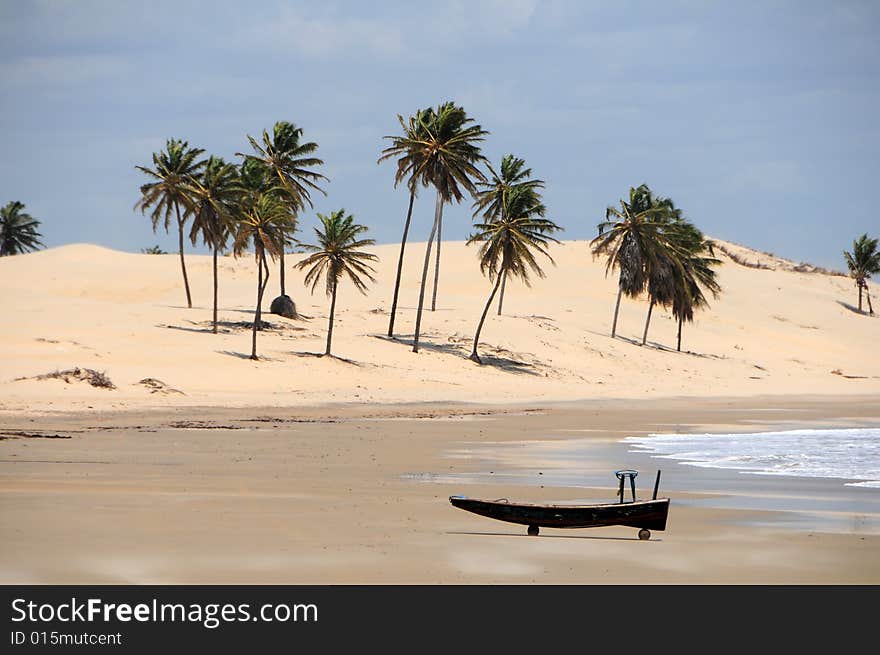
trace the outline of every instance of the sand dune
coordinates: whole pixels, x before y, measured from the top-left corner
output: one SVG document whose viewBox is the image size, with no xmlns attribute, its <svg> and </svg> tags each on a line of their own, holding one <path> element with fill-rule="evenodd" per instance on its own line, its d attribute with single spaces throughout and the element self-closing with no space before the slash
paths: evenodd
<svg viewBox="0 0 880 655">
<path fill-rule="evenodd" d="M 529 289 L 516 282 L 508 285 L 503 317 L 491 312 L 483 332 L 483 367 L 467 359 L 475 326 L 491 287 L 480 274 L 474 249 L 459 242 L 444 243 L 438 310 L 424 313 L 422 353 L 412 354 L 410 347 L 424 243 L 409 245 L 398 319 L 400 341 L 385 338 L 398 245 L 379 245 L 378 283 L 363 297 L 350 285 L 341 286 L 333 350 L 343 360 L 312 356 L 323 351 L 329 302 L 321 293 L 312 297 L 302 285 L 302 274 L 291 268 L 300 256 L 289 256 L 288 290 L 307 319 L 296 321 L 267 315 L 271 327 L 259 336 L 260 362 L 249 361 L 250 336 L 246 323 L 252 319 L 256 281 L 254 259 L 222 257 L 220 286 L 222 334 L 210 334 L 211 260 L 206 256 L 186 256 L 195 307 L 186 309 L 177 255 L 126 254 L 91 245 L 72 245 L 0 260 L 0 297 L 7 311 L 0 333 L 0 410 L 33 412 L 183 405 L 313 405 L 326 402 L 384 402 L 449 401 L 512 402 L 655 396 L 736 396 L 766 394 L 880 394 L 880 359 L 875 356 L 880 320 L 854 313 L 855 288 L 848 278 L 798 270 L 780 259 L 727 243 L 729 251 L 772 268 L 749 268 L 721 255 L 720 281 L 725 293 L 684 330 L 683 353 L 675 353 L 676 322 L 664 311 L 655 311 L 648 347 L 639 347 L 647 302 L 623 300 L 617 340 L 608 337 L 617 279 L 604 277 L 604 263 L 593 260 L 585 241 L 570 241 L 552 250 L 558 265 Z M 117 389 L 95 389 L 84 382 L 21 379 L 75 366 L 105 371 Z M 277 267 L 273 267 L 264 310 L 278 291 Z M 153 377 L 182 394 L 138 382 Z"/>
</svg>

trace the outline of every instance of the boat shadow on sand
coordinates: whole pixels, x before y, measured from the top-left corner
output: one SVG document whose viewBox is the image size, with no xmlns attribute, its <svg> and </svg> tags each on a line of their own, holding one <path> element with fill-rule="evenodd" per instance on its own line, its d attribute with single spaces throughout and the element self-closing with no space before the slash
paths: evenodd
<svg viewBox="0 0 880 655">
<path fill-rule="evenodd" d="M 465 531 L 447 531 L 446 534 L 451 535 L 476 536 L 505 537 L 520 537 L 532 539 L 544 538 L 545 539 L 573 539 L 596 540 L 604 540 L 638 542 L 642 541 L 637 536 L 631 537 L 606 536 L 592 535 L 576 535 L 548 534 L 544 533 L 533 536 L 520 532 L 487 532 Z M 664 540 L 656 538 L 651 540 L 656 544 Z"/>
</svg>

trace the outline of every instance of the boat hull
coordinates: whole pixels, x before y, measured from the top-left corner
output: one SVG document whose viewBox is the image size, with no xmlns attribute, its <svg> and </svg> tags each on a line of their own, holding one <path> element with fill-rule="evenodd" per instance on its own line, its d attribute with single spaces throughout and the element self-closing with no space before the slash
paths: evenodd
<svg viewBox="0 0 880 655">
<path fill-rule="evenodd" d="M 621 526 L 660 531 L 665 531 L 669 505 L 669 498 L 623 503 L 584 505 L 549 505 L 519 504 L 502 501 L 492 501 L 453 496 L 449 500 L 453 506 L 479 515 L 498 520 L 527 526 L 561 528 L 579 528 Z"/>
</svg>

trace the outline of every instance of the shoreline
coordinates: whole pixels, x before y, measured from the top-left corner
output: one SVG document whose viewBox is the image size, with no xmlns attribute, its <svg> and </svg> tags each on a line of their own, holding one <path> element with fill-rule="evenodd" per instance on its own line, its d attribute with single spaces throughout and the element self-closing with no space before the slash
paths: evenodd
<svg viewBox="0 0 880 655">
<path fill-rule="evenodd" d="M 614 468 L 606 447 L 630 432 L 668 427 L 724 430 L 736 424 L 757 430 L 757 422 L 880 420 L 880 397 L 823 401 L 791 396 L 788 401 L 747 399 L 601 400 L 576 406 L 535 402 L 503 407 L 430 404 L 373 407 L 213 409 L 67 415 L 0 417 L 0 430 L 25 429 L 56 431 L 56 439 L 25 438 L 0 440 L 0 512 L 3 516 L 0 579 L 7 583 L 292 583 L 296 584 L 433 583 L 871 583 L 880 583 L 880 535 L 795 528 L 784 524 L 780 512 L 703 506 L 701 489 L 686 490 L 665 472 L 661 490 L 674 492 L 668 530 L 640 543 L 632 529 L 548 530 L 533 539 L 514 526 L 471 515 L 448 506 L 448 495 L 527 498 L 538 502 L 584 497 L 584 488 L 542 487 L 531 484 L 423 483 L 404 478 L 414 472 L 470 473 L 481 468 L 475 459 L 449 458 L 448 451 L 481 444 L 518 442 L 570 434 L 596 441 L 590 465 L 609 479 L 588 493 L 611 498 Z M 790 493 L 806 503 L 818 494 L 816 489 L 793 482 Z"/>
<path fill-rule="evenodd" d="M 515 412 L 537 412 L 552 409 L 560 410 L 598 408 L 607 409 L 635 403 L 639 405 L 661 405 L 671 403 L 700 403 L 704 405 L 730 405 L 750 402 L 761 405 L 777 402 L 788 406 L 780 410 L 770 407 L 754 408 L 766 412 L 813 408 L 817 403 L 832 406 L 844 403 L 874 402 L 880 399 L 880 394 L 868 392 L 844 394 L 828 392 L 807 394 L 780 393 L 776 394 L 709 395 L 701 396 L 683 394 L 663 396 L 653 395 L 649 398 L 635 394 L 631 396 L 587 397 L 576 399 L 560 398 L 556 399 L 536 398 L 530 401 L 490 400 L 469 401 L 454 399 L 442 399 L 399 401 L 336 401 L 283 404 L 262 404 L 243 401 L 233 404 L 149 404 L 120 407 L 116 406 L 58 409 L 40 409 L 28 406 L 16 407 L 0 407 L 0 424 L 18 419 L 64 417 L 76 420 L 107 415 L 112 416 L 123 416 L 127 414 L 201 414 L 205 413 L 238 414 L 242 411 L 273 414 L 290 412 L 301 413 L 307 416 L 344 414 L 346 419 L 357 418 L 390 418 L 397 417 L 432 418 L 434 414 L 457 415 L 491 415 Z M 741 407 L 730 411 L 742 411 Z"/>
</svg>

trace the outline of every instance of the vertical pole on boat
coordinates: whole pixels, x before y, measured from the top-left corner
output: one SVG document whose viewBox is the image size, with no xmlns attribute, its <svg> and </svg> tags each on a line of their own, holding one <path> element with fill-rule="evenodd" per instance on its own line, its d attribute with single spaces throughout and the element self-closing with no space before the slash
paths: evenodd
<svg viewBox="0 0 880 655">
<path fill-rule="evenodd" d="M 620 474 L 619 479 L 620 479 L 619 492 L 620 503 L 624 503 L 624 483 L 625 477 L 621 475 Z"/>
<path fill-rule="evenodd" d="M 630 478 L 631 485 L 632 499 L 634 503 L 636 500 L 635 477 L 635 475 L 631 475 Z"/>
<path fill-rule="evenodd" d="M 652 499 L 656 501 L 658 491 L 661 473 L 661 470 L 658 469 L 655 482 Z"/>
</svg>

